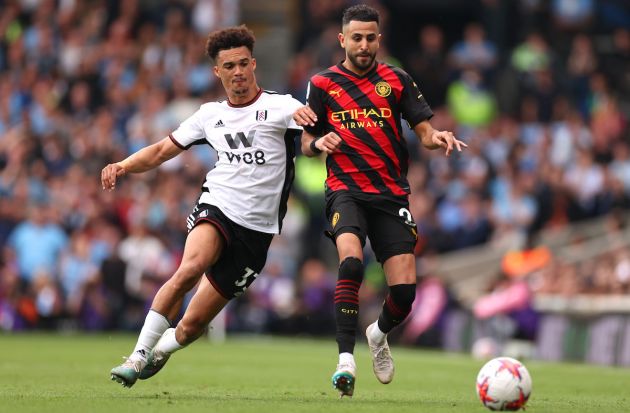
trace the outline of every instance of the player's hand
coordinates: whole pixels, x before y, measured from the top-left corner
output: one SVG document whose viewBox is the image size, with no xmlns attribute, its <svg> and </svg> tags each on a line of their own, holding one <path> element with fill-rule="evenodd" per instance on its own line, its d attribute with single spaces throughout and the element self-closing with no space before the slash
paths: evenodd
<svg viewBox="0 0 630 413">
<path fill-rule="evenodd" d="M 449 131 L 440 131 L 434 130 L 431 136 L 431 140 L 432 144 L 446 149 L 445 155 L 448 156 L 450 155 L 455 147 L 459 153 L 463 149 L 469 146 L 465 143 L 455 138 L 453 133 Z"/>
<path fill-rule="evenodd" d="M 114 164 L 109 164 L 104 168 L 102 169 L 101 176 L 101 181 L 103 190 L 114 190 L 117 178 L 126 174 L 126 170 L 118 163 L 112 163 Z"/>
<path fill-rule="evenodd" d="M 316 141 L 315 146 L 323 152 L 327 154 L 330 154 L 338 150 L 342 142 L 342 140 L 340 136 L 334 132 L 329 132 L 329 133 L 321 137 Z"/>
<path fill-rule="evenodd" d="M 314 126 L 317 121 L 317 116 L 313 110 L 307 105 L 296 110 L 296 111 L 293 115 L 294 120 L 298 126 Z"/>
</svg>

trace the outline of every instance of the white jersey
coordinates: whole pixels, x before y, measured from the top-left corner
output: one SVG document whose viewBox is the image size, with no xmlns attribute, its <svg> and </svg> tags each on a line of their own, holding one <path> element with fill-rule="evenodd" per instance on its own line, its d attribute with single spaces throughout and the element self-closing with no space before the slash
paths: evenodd
<svg viewBox="0 0 630 413">
<path fill-rule="evenodd" d="M 304 104 L 289 96 L 261 90 L 254 100 L 244 105 L 232 105 L 227 101 L 204 103 L 197 112 L 183 122 L 170 136 L 174 143 L 185 150 L 195 144 L 209 144 L 217 151 L 218 159 L 213 169 L 208 172 L 199 202 L 216 206 L 232 221 L 246 228 L 262 232 L 275 234 L 280 232 L 282 220 L 286 212 L 290 187 L 294 176 L 295 138 L 302 131 L 292 118 L 293 112 Z"/>
</svg>

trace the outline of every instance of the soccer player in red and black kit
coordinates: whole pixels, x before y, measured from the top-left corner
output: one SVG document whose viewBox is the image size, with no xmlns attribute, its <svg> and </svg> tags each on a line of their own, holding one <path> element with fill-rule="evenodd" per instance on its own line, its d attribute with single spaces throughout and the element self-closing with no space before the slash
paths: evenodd
<svg viewBox="0 0 630 413">
<path fill-rule="evenodd" d="M 332 378 L 333 386 L 344 396 L 353 396 L 356 368 L 353 355 L 359 311 L 358 293 L 364 276 L 363 247 L 368 236 L 376 257 L 383 267 L 389 289 L 379 319 L 366 328 L 366 336 L 372 355 L 374 372 L 378 380 L 385 384 L 393 380 L 394 366 L 387 341 L 387 334 L 404 320 L 410 311 L 415 297 L 416 275 L 413 251 L 417 238 L 416 225 L 409 210 L 408 197 L 410 190 L 406 175 L 408 167 L 408 151 L 401 127 L 401 117 L 407 121 L 424 146 L 429 149 L 444 148 L 447 156 L 455 149 L 461 151 L 466 144 L 456 139 L 451 132 L 434 130 L 429 122 L 433 112 L 410 76 L 401 69 L 375 60 L 380 40 L 378 11 L 366 5 L 357 5 L 344 10 L 339 41 L 346 54 L 344 61 L 311 77 L 307 94 L 307 105 L 294 113 L 295 122 L 304 128 L 301 140 L 301 150 L 307 156 L 316 156 L 324 151 L 327 155 L 326 212 L 330 227 L 327 233 L 336 243 L 340 264 L 335 294 L 336 336 L 339 352 L 339 362 Z"/>
</svg>

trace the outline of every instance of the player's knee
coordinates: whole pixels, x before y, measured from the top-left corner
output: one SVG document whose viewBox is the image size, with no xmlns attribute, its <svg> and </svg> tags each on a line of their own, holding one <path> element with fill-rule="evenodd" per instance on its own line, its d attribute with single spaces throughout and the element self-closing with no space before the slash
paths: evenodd
<svg viewBox="0 0 630 413">
<path fill-rule="evenodd" d="M 415 299 L 416 293 L 416 284 L 401 284 L 397 285 L 390 286 L 390 291 L 389 293 L 393 302 L 397 305 L 396 306 L 407 311 L 410 310 Z"/>
<path fill-rule="evenodd" d="M 186 292 L 193 288 L 199 280 L 202 275 L 205 271 L 204 266 L 199 263 L 195 262 L 188 262 L 186 263 L 182 263 L 172 278 L 172 282 L 174 286 L 177 290 L 181 290 Z"/>
<path fill-rule="evenodd" d="M 207 327 L 204 323 L 198 322 L 194 320 L 182 320 L 178 325 L 179 334 L 178 335 L 178 343 L 185 345 L 189 344 L 194 341 L 198 338 L 205 332 Z"/>
<path fill-rule="evenodd" d="M 339 267 L 339 279 L 352 280 L 361 283 L 363 279 L 364 272 L 364 268 L 363 264 L 359 258 L 353 257 L 346 257 L 342 262 Z"/>
<path fill-rule="evenodd" d="M 178 272 L 189 277 L 193 278 L 197 278 L 207 270 L 208 265 L 201 259 L 193 258 L 189 258 L 181 263 L 179 269 L 178 267 Z"/>
<path fill-rule="evenodd" d="M 194 279 L 188 276 L 179 276 L 176 274 L 170 279 L 170 284 L 175 291 L 184 294 L 191 290 L 195 285 L 198 279 L 198 278 Z"/>
</svg>

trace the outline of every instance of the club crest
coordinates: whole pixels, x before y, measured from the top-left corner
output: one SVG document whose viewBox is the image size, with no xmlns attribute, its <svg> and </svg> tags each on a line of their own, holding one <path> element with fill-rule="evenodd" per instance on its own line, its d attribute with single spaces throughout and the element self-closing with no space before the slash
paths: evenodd
<svg viewBox="0 0 630 413">
<path fill-rule="evenodd" d="M 336 225 L 340 217 L 340 216 L 339 212 L 335 212 L 333 215 L 332 220 L 332 227 L 334 228 Z"/>
<path fill-rule="evenodd" d="M 260 122 L 265 121 L 267 118 L 267 110 L 260 110 L 256 112 L 256 120 Z"/>
<path fill-rule="evenodd" d="M 378 82 L 375 86 L 375 90 L 378 95 L 382 97 L 386 97 L 390 95 L 391 91 L 391 87 L 387 82 L 381 81 L 382 82 Z"/>
</svg>

